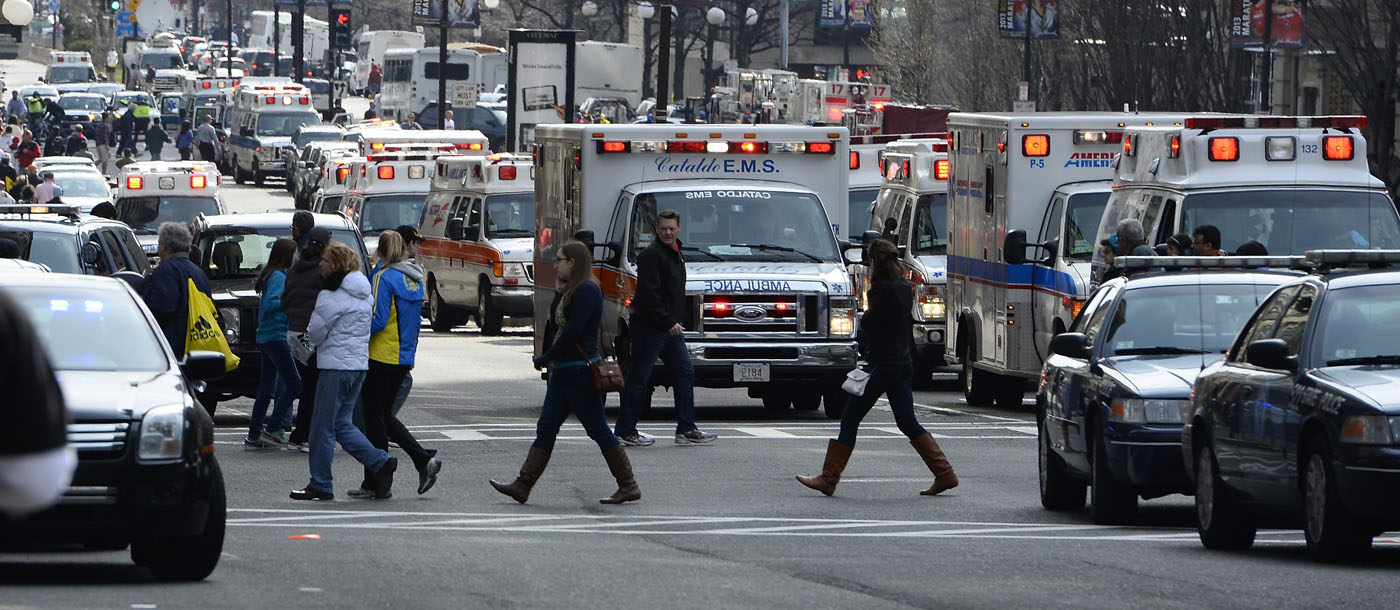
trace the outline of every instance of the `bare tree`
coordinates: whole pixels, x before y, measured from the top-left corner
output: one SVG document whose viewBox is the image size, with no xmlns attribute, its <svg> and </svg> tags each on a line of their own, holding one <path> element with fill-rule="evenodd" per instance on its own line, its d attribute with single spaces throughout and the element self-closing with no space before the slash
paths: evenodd
<svg viewBox="0 0 1400 610">
<path fill-rule="evenodd" d="M 890 85 L 901 99 L 922 103 L 935 102 L 934 95 L 938 73 L 946 68 L 938 62 L 947 51 L 941 48 L 939 36 L 929 35 L 940 30 L 938 0 L 904 0 L 892 3 L 883 11 L 869 40 L 877 64 L 881 65 L 880 80 Z"/>
<path fill-rule="evenodd" d="M 1338 73 L 1354 101 L 1369 118 L 1369 143 L 1382 177 L 1388 178 L 1388 183 L 1393 189 L 1400 188 L 1400 167 L 1396 167 L 1394 144 L 1396 136 L 1396 103 L 1400 93 L 1396 72 L 1400 69 L 1400 3 L 1395 0 L 1317 0 L 1308 5 L 1307 24 L 1310 41 L 1327 51 L 1328 65 Z"/>
</svg>

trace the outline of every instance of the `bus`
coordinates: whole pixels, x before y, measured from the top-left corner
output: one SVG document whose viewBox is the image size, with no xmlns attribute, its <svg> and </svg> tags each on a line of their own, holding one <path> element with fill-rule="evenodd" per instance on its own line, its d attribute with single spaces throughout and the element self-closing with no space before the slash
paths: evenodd
<svg viewBox="0 0 1400 610">
<path fill-rule="evenodd" d="M 382 30 L 384 31 L 367 31 L 360 34 L 355 49 L 357 57 L 355 73 L 352 75 L 351 86 L 352 91 L 362 94 L 368 89 L 370 72 L 373 65 L 380 65 L 382 74 L 385 51 L 392 49 L 422 49 L 425 45 L 425 38 L 422 33 L 406 31 Z"/>
<path fill-rule="evenodd" d="M 420 115 L 426 107 L 437 102 L 439 71 L 439 48 L 420 49 L 395 49 L 385 52 L 382 69 L 382 83 L 379 116 L 402 122 L 410 112 Z M 449 101 L 454 85 L 464 83 L 476 86 L 479 94 L 495 88 L 499 70 L 492 69 L 497 62 L 504 65 L 505 53 L 482 53 L 467 49 L 449 49 L 446 76 Z"/>
<path fill-rule="evenodd" d="M 325 56 L 329 46 L 329 23 L 304 14 L 304 38 L 305 46 L 303 53 L 308 62 L 318 61 Z M 274 15 L 272 11 L 253 11 L 250 15 L 248 34 L 242 44 L 243 48 L 266 49 L 270 50 L 275 48 L 273 33 Z M 291 30 L 292 15 L 285 11 L 278 22 L 281 41 L 279 50 L 286 54 L 291 54 L 293 46 Z"/>
</svg>

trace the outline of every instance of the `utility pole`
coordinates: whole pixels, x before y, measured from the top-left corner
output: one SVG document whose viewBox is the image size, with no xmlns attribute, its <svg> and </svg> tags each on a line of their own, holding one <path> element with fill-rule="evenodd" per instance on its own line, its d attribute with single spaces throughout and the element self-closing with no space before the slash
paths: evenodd
<svg viewBox="0 0 1400 610">
<path fill-rule="evenodd" d="M 1028 90 L 1031 82 L 1031 62 L 1032 58 L 1031 43 L 1032 36 L 1031 19 L 1031 2 L 1028 0 L 1024 0 L 1025 11 L 1023 20 L 1024 34 L 1023 67 L 1022 81 L 1027 83 Z M 1028 95 L 1028 98 L 1033 98 L 1033 95 Z"/>
<path fill-rule="evenodd" d="M 657 68 L 657 86 L 656 90 L 657 104 L 662 109 L 660 114 L 664 117 L 669 114 L 669 101 L 671 97 L 669 90 L 670 64 L 670 46 L 672 42 L 672 5 L 663 2 L 659 7 L 660 15 Z"/>
<path fill-rule="evenodd" d="M 292 17 L 293 69 L 293 78 L 296 83 L 302 83 L 305 73 L 304 57 L 305 49 L 305 40 L 304 17 L 306 8 L 304 0 L 297 0 L 297 10 Z"/>
<path fill-rule="evenodd" d="M 852 4 L 851 0 L 843 0 L 844 4 L 844 8 L 843 13 L 844 17 L 843 34 L 843 56 L 842 67 L 846 69 L 849 74 L 850 64 L 850 41 L 851 19 L 850 13 Z"/>
<path fill-rule="evenodd" d="M 1264 10 L 1263 59 L 1264 63 L 1262 73 L 1259 111 L 1265 113 L 1272 112 L 1272 84 L 1273 62 L 1272 27 L 1273 17 L 1272 8 L 1273 0 L 1265 0 Z"/>
<path fill-rule="evenodd" d="M 788 70 L 789 24 L 789 0 L 781 0 L 780 5 L 780 24 L 779 28 L 780 46 L 780 68 L 784 70 Z"/>
<path fill-rule="evenodd" d="M 448 0 L 441 0 L 439 55 L 438 80 L 437 123 L 437 129 L 445 129 L 445 125 L 447 109 L 447 67 L 449 25 L 448 12 L 449 8 Z"/>
<path fill-rule="evenodd" d="M 274 57 L 272 61 L 272 76 L 281 76 L 280 71 L 280 5 L 274 1 L 273 7 L 274 9 L 274 24 L 273 33 Z"/>
</svg>

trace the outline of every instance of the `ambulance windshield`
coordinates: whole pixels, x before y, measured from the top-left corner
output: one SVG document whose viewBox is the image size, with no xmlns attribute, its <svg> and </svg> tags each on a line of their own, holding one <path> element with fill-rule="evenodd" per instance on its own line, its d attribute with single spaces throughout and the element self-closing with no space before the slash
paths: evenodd
<svg viewBox="0 0 1400 610">
<path fill-rule="evenodd" d="M 1300 255 L 1311 249 L 1400 249 L 1400 220 L 1390 199 L 1382 193 L 1373 191 L 1343 191 L 1288 189 L 1194 193 L 1184 197 L 1181 232 L 1190 234 L 1200 225 L 1212 225 L 1220 230 L 1222 250 L 1233 252 L 1244 242 L 1255 241 L 1263 245 L 1270 255 Z"/>
<path fill-rule="evenodd" d="M 1063 247 L 1064 255 L 1070 260 L 1088 262 L 1092 259 L 1095 250 L 1093 241 L 1107 204 L 1109 192 L 1076 193 L 1069 198 L 1069 208 L 1065 218 L 1064 243 Z"/>
<path fill-rule="evenodd" d="M 317 124 L 321 122 L 319 116 L 313 112 L 298 112 L 294 113 L 268 113 L 258 116 L 256 132 L 258 136 L 291 136 L 297 128 L 309 124 Z"/>
<path fill-rule="evenodd" d="M 486 213 L 487 238 L 495 238 L 528 237 L 533 235 L 534 209 L 534 192 L 523 192 L 488 196 L 485 201 Z"/>
<path fill-rule="evenodd" d="M 861 236 L 856 231 L 869 225 L 871 216 L 870 207 L 880 193 L 878 187 L 868 189 L 854 189 L 850 191 L 848 201 L 848 225 L 853 243 L 860 241 Z"/>
<path fill-rule="evenodd" d="M 366 198 L 360 218 L 361 231 L 367 235 L 376 234 L 385 230 L 393 230 L 402 225 L 418 225 L 426 198 L 423 193 L 411 194 L 373 195 Z"/>
<path fill-rule="evenodd" d="M 126 197 L 118 200 L 116 204 L 118 219 L 130 226 L 136 234 L 153 235 L 157 233 L 160 224 L 167 221 L 190 223 L 200 214 L 215 215 L 220 213 L 218 202 L 214 197 L 202 196 L 152 196 L 148 197 Z"/>
<path fill-rule="evenodd" d="M 917 202 L 917 217 L 913 229 L 913 250 L 916 255 L 941 255 L 947 252 L 946 230 L 947 212 L 945 193 L 921 195 Z"/>
<path fill-rule="evenodd" d="M 634 257 L 652 241 L 657 212 L 674 208 L 681 216 L 680 238 L 686 260 L 760 260 L 806 262 L 833 262 L 841 260 L 836 246 L 834 234 L 821 203 L 815 195 L 809 193 L 779 192 L 756 189 L 701 188 L 692 190 L 639 194 L 634 202 L 631 251 Z"/>
<path fill-rule="evenodd" d="M 92 76 L 92 68 L 85 66 L 67 66 L 63 67 L 53 66 L 50 69 L 48 82 L 55 84 L 61 84 L 87 82 L 94 80 Z"/>
</svg>

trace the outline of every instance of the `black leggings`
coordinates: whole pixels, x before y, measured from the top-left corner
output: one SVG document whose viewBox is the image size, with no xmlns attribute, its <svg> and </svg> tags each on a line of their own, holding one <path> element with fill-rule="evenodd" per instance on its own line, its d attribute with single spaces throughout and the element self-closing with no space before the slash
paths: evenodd
<svg viewBox="0 0 1400 610">
<path fill-rule="evenodd" d="M 843 412 L 837 441 L 850 447 L 854 447 L 859 425 L 882 393 L 887 396 L 899 430 L 911 440 L 927 433 L 914 416 L 912 391 L 913 365 L 889 367 L 876 365 L 872 372 L 863 396 L 850 396 Z"/>
<path fill-rule="evenodd" d="M 394 440 L 410 457 L 420 471 L 431 457 L 393 413 L 392 409 L 399 389 L 412 367 L 407 365 L 394 365 L 370 360 L 368 371 L 362 393 L 365 435 L 372 445 L 379 449 L 388 450 L 388 440 Z"/>
</svg>

